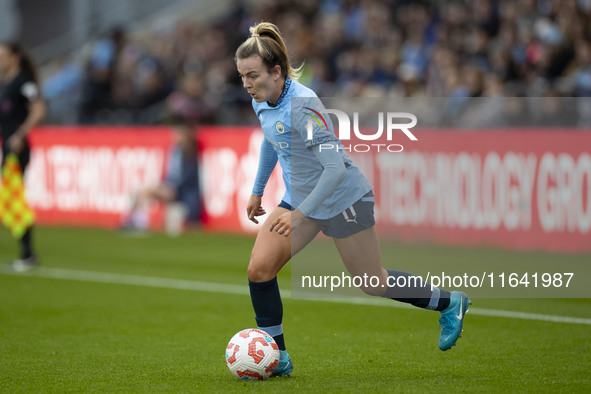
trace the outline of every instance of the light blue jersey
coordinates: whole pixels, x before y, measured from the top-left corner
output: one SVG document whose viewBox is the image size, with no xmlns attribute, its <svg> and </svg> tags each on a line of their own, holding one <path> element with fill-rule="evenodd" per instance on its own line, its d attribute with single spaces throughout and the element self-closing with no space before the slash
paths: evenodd
<svg viewBox="0 0 591 394">
<path fill-rule="evenodd" d="M 313 110 L 321 112 L 324 108 L 317 96 L 312 90 L 299 83 L 288 78 L 285 83 L 283 91 L 275 106 L 271 106 L 266 102 L 257 103 L 253 100 L 253 107 L 261 125 L 264 135 L 259 166 L 253 194 L 262 195 L 267 181 L 278 159 L 282 170 L 286 191 L 283 200 L 295 208 L 300 208 L 306 216 L 316 219 L 329 219 L 339 214 L 352 205 L 373 188 L 365 177 L 347 154 L 342 149 L 338 152 L 346 169 L 346 175 L 341 183 L 332 185 L 328 182 L 318 183 L 324 169 L 316 154 L 312 151 L 312 147 L 322 144 L 330 144 L 342 146 L 334 134 L 330 116 L 324 116 L 324 122 L 318 123 L 313 121 L 308 126 Z M 317 185 L 321 188 L 326 187 L 333 189 L 324 201 L 312 201 L 306 199 Z M 311 133 L 312 139 L 308 138 L 308 127 L 313 127 Z M 294 100 L 291 98 L 308 98 Z"/>
</svg>

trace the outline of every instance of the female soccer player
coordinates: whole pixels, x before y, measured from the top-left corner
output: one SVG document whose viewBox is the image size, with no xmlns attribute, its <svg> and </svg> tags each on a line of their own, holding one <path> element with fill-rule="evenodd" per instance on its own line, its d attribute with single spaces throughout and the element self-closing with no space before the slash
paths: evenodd
<svg viewBox="0 0 591 394">
<path fill-rule="evenodd" d="M 41 98 L 35 65 L 18 44 L 14 43 L 0 43 L 0 129 L 2 140 L 2 152 L 3 162 L 7 154 L 11 152 L 17 155 L 23 174 L 30 159 L 30 149 L 27 137 L 29 131 L 40 123 L 45 116 L 46 108 Z M 33 227 L 31 226 L 22 237 L 20 241 L 21 247 L 21 257 L 13 262 L 14 269 L 18 271 L 24 271 L 34 268 L 38 263 L 37 257 L 33 250 L 32 243 L 32 237 Z"/>
<path fill-rule="evenodd" d="M 286 350 L 282 327 L 283 310 L 276 275 L 292 256 L 309 243 L 320 231 L 333 238 L 344 265 L 352 276 L 374 276 L 379 278 L 379 287 L 361 287 L 365 293 L 406 302 L 421 308 L 440 311 L 441 332 L 439 342 L 440 350 L 449 350 L 460 336 L 464 315 L 471 301 L 464 293 L 441 290 L 424 283 L 414 287 L 396 287 L 392 285 L 400 277 L 410 277 L 408 273 L 385 269 L 381 266 L 379 245 L 373 213 L 374 199 L 371 185 L 352 161 L 341 149 L 320 149 L 321 144 L 340 144 L 330 127 L 323 128 L 314 126 L 312 138 L 308 138 L 305 112 L 298 112 L 305 107 L 295 105 L 292 110 L 292 98 L 305 97 L 308 103 L 322 109 L 315 93 L 296 81 L 301 70 L 291 67 L 286 47 L 277 27 L 270 23 L 263 22 L 250 28 L 251 35 L 236 51 L 235 59 L 244 87 L 251 96 L 254 110 L 260 121 L 264 136 L 254 188 L 247 205 L 247 215 L 252 222 L 258 223 L 257 217 L 266 213 L 260 202 L 267 181 L 278 160 L 282 168 L 286 191 L 283 199 L 262 225 L 255 241 L 248 268 L 250 292 L 258 327 L 275 338 L 281 352 L 280 361 L 272 376 L 289 376 L 294 367 Z M 292 159 L 300 163 L 297 169 L 292 167 Z M 347 220 L 356 215 L 355 220 Z"/>
</svg>

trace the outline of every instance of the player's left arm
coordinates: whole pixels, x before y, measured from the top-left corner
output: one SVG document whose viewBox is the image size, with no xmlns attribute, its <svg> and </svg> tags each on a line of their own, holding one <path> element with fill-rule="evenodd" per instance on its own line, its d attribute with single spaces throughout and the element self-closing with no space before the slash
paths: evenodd
<svg viewBox="0 0 591 394">
<path fill-rule="evenodd" d="M 303 215 L 307 217 L 323 203 L 327 199 L 331 196 L 340 184 L 345 178 L 347 174 L 346 168 L 341 156 L 335 147 L 331 149 L 326 149 L 326 144 L 313 146 L 310 148 L 320 163 L 323 168 L 321 175 L 316 185 L 312 191 L 297 208 Z"/>
<path fill-rule="evenodd" d="M 294 106 L 295 115 L 295 128 L 302 138 L 307 149 L 311 150 L 323 170 L 316 185 L 310 193 L 298 207 L 296 215 L 300 213 L 307 218 L 327 199 L 332 195 L 346 176 L 347 172 L 343 158 L 339 151 L 339 141 L 334 134 L 332 121 L 326 113 L 321 122 L 309 120 L 311 111 L 317 116 L 325 110 L 324 105 L 318 97 L 309 97 Z M 308 135 L 308 127 L 312 127 L 312 135 Z"/>
<path fill-rule="evenodd" d="M 308 139 L 306 127 L 307 117 L 302 115 L 294 117 L 294 129 L 298 131 L 304 140 L 306 145 L 314 154 L 323 169 L 320 177 L 316 185 L 310 193 L 294 211 L 280 216 L 272 223 L 271 231 L 276 231 L 280 234 L 287 236 L 302 223 L 327 199 L 331 196 L 347 175 L 347 171 L 341 155 L 338 151 L 338 140 L 334 135 L 329 116 L 325 118 L 326 123 L 324 128 L 320 125 L 314 127 L 312 139 Z M 294 110 L 301 114 L 311 107 L 323 110 L 323 105 L 317 97 L 312 97 Z"/>
<path fill-rule="evenodd" d="M 270 231 L 276 231 L 280 234 L 287 236 L 295 229 L 301 225 L 313 211 L 317 209 L 323 202 L 331 196 L 347 175 L 347 171 L 341 156 L 336 149 L 322 149 L 322 145 L 326 148 L 326 144 L 309 147 L 323 168 L 321 175 L 315 187 L 299 206 L 295 210 L 290 213 L 286 213 L 278 217 L 272 224 Z"/>
</svg>

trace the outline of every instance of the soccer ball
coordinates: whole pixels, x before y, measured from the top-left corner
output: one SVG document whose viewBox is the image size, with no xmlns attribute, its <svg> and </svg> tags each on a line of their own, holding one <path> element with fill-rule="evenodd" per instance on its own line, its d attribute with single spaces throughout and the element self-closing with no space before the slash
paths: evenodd
<svg viewBox="0 0 591 394">
<path fill-rule="evenodd" d="M 271 336 L 261 330 L 255 329 L 245 329 L 234 335 L 228 344 L 225 351 L 226 363 L 232 374 L 241 379 L 248 380 L 262 380 L 268 378 L 273 372 L 273 368 L 278 365 L 280 354 L 277 344 Z"/>
</svg>

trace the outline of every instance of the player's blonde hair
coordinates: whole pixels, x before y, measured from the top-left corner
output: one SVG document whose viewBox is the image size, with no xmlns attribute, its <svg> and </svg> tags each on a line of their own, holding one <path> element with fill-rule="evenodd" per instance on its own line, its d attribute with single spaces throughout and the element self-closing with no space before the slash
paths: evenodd
<svg viewBox="0 0 591 394">
<path fill-rule="evenodd" d="M 264 64 L 269 70 L 273 69 L 276 65 L 280 66 L 282 76 L 296 80 L 301 76 L 303 65 L 297 68 L 293 68 L 290 63 L 286 46 L 277 26 L 268 22 L 261 22 L 256 25 L 249 28 L 251 36 L 242 43 L 236 51 L 235 60 L 240 59 L 244 59 L 254 55 L 260 56 Z"/>
</svg>

